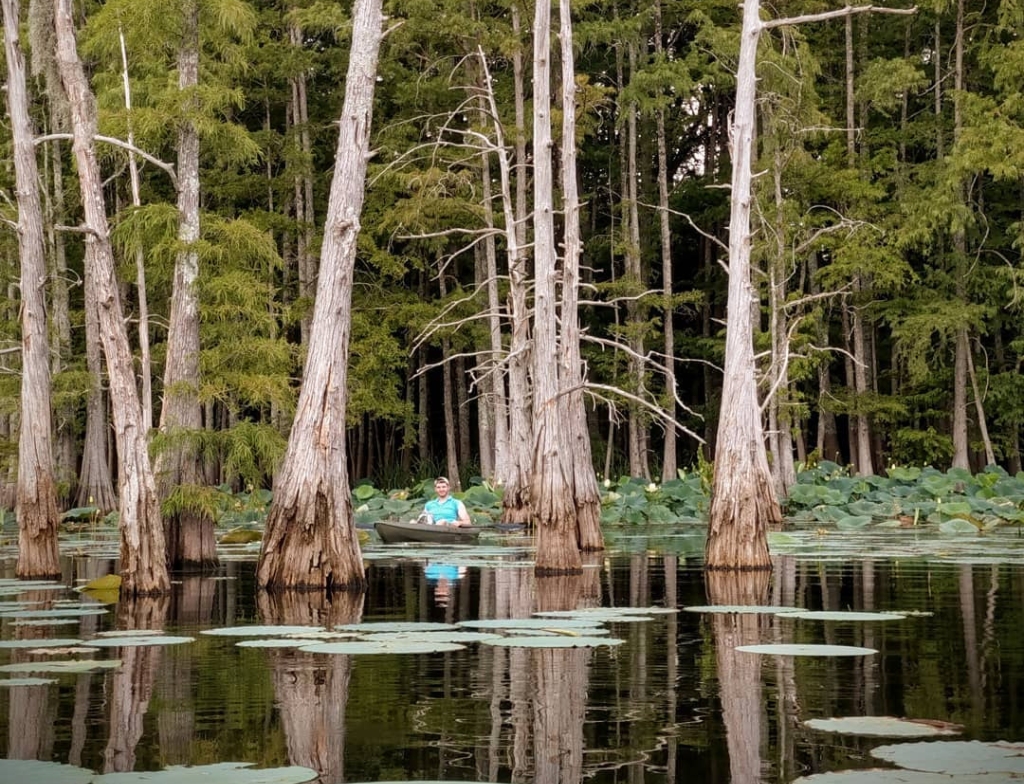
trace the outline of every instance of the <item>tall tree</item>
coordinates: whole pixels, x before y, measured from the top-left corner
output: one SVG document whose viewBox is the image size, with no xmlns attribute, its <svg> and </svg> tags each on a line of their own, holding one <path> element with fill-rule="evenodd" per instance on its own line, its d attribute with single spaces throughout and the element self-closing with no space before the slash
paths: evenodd
<svg viewBox="0 0 1024 784">
<path fill-rule="evenodd" d="M 2 0 L 7 77 L 6 92 L 13 141 L 18 210 L 17 228 L 20 262 L 22 380 L 18 464 L 17 505 L 19 543 L 16 575 L 22 578 L 52 578 L 61 575 L 57 538 L 59 523 L 54 484 L 50 410 L 51 388 L 49 345 L 45 301 L 45 288 L 47 277 L 43 216 L 38 184 L 39 178 L 27 90 L 25 61 L 20 46 L 20 5 L 18 0 Z"/>
<path fill-rule="evenodd" d="M 111 392 L 111 401 L 119 462 L 120 559 L 123 594 L 130 595 L 163 593 L 169 589 L 164 536 L 143 421 L 142 410 L 135 383 L 133 361 L 125 326 L 102 189 L 102 178 L 95 151 L 96 119 L 95 102 L 78 55 L 71 0 L 56 0 L 54 16 L 58 67 L 70 109 L 74 153 L 78 169 L 85 228 L 86 297 L 96 303 Z"/>
<path fill-rule="evenodd" d="M 767 543 L 767 529 L 781 520 L 766 454 L 757 388 L 752 315 L 758 304 L 751 282 L 750 253 L 751 162 L 755 116 L 757 46 L 762 28 L 758 0 L 744 0 L 732 130 L 732 174 L 729 234 L 729 273 L 725 362 L 705 560 L 706 569 L 771 569 L 771 563 Z"/>
<path fill-rule="evenodd" d="M 353 522 L 344 430 L 348 397 L 348 366 L 350 349 L 352 289 L 368 157 L 374 93 L 382 28 L 381 0 L 357 0 L 353 8 L 352 40 L 330 197 L 327 212 L 316 299 L 302 389 L 284 461 L 276 479 L 256 576 L 259 588 L 270 590 L 297 589 L 362 590 L 366 586 L 361 554 Z"/>
</svg>

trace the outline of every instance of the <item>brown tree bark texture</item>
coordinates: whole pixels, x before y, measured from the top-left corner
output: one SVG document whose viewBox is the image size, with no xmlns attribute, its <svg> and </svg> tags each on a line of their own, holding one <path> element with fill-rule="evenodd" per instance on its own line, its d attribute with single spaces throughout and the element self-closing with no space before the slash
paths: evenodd
<svg viewBox="0 0 1024 784">
<path fill-rule="evenodd" d="M 752 138 L 754 129 L 756 88 L 755 75 L 756 54 L 761 25 L 757 0 L 746 0 L 743 6 L 743 20 L 733 132 L 733 169 L 730 224 L 726 346 L 724 375 L 705 563 L 707 569 L 771 569 L 767 540 L 767 527 L 781 520 L 768 465 L 756 385 L 756 370 L 753 349 L 752 311 L 756 302 L 750 279 L 750 211 Z"/>
<path fill-rule="evenodd" d="M 316 301 L 304 378 L 284 463 L 277 477 L 257 572 L 257 585 L 263 589 L 364 590 L 365 582 L 361 553 L 353 522 L 346 458 L 345 425 L 353 275 L 365 184 L 374 91 L 382 23 L 381 0 L 357 0 L 353 12 L 352 45 L 334 170 L 325 228 Z"/>
<path fill-rule="evenodd" d="M 77 165 L 86 227 L 85 264 L 95 273 L 87 278 L 92 283 L 85 295 L 98 303 L 101 336 L 106 360 L 119 462 L 120 528 L 121 535 L 120 564 L 123 595 L 164 593 L 169 590 L 164 537 L 153 475 L 147 448 L 147 434 L 142 425 L 142 411 L 135 383 L 132 354 L 127 336 L 105 210 L 101 178 L 93 141 L 96 127 L 95 104 L 77 52 L 71 0 L 57 0 L 55 10 L 58 67 L 69 102 L 73 137 L 73 149 Z"/>
<path fill-rule="evenodd" d="M 169 320 L 164 378 L 164 398 L 159 429 L 172 438 L 156 460 L 159 495 L 165 499 L 176 487 L 202 484 L 203 478 L 201 458 L 190 436 L 202 428 L 202 412 L 198 394 L 200 379 L 200 348 L 198 291 L 199 259 L 195 245 L 200 238 L 200 143 L 198 131 L 193 122 L 186 120 L 179 125 L 177 143 L 178 179 L 178 239 L 182 247 L 176 254 Z M 168 562 L 175 569 L 207 569 L 218 565 L 213 520 L 207 515 L 190 511 L 178 511 L 165 522 Z M 187 95 L 199 85 L 199 6 L 196 0 L 181 5 L 182 35 L 178 58 L 179 91 Z M 194 103 L 194 98 L 182 99 Z"/>
<path fill-rule="evenodd" d="M 51 380 L 45 294 L 47 278 L 42 209 L 38 187 L 39 176 L 34 143 L 34 134 L 29 112 L 24 60 L 19 41 L 19 4 L 17 0 L 2 0 L 7 77 L 6 92 L 13 144 L 18 210 L 18 233 L 20 264 L 22 373 L 20 426 L 18 450 L 17 512 L 19 541 L 16 575 L 20 578 L 55 578 L 61 575 L 58 546 L 59 519 L 54 482 L 51 437 Z"/>
</svg>

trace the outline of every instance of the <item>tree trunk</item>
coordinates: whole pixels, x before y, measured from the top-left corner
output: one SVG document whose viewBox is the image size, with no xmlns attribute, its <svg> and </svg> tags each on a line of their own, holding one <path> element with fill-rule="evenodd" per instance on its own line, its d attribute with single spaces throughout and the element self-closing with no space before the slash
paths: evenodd
<svg viewBox="0 0 1024 784">
<path fill-rule="evenodd" d="M 106 358 L 119 463 L 120 528 L 121 534 L 120 563 L 123 594 L 127 596 L 167 592 L 170 586 L 166 563 L 165 544 L 154 480 L 149 458 L 140 402 L 135 384 L 133 360 L 126 332 L 103 198 L 101 177 L 93 142 L 96 126 L 95 103 L 77 53 L 71 0 L 57 0 L 55 15 L 58 67 L 69 102 L 74 139 L 73 148 L 78 168 L 85 222 L 88 232 L 86 236 L 85 263 L 88 271 L 86 297 L 94 301 L 99 314 L 100 333 Z"/>
<path fill-rule="evenodd" d="M 352 288 L 369 147 L 369 141 L 382 23 L 381 0 L 356 0 L 352 18 L 352 44 L 327 216 L 309 350 L 296 415 L 282 467 L 277 477 L 256 575 L 257 586 L 263 589 L 364 590 L 366 584 L 358 538 L 353 524 L 345 438 Z"/>
<path fill-rule="evenodd" d="M 576 512 L 572 489 L 572 464 L 565 452 L 568 441 L 562 428 L 570 425 L 563 421 L 559 377 L 560 356 L 557 321 L 557 271 L 554 229 L 550 70 L 550 2 L 536 2 L 534 28 L 533 95 L 534 161 L 534 278 L 533 415 L 536 429 L 530 489 L 537 535 L 537 554 L 535 570 L 538 575 L 570 574 L 582 571 L 576 526 Z"/>
<path fill-rule="evenodd" d="M 178 85 L 183 97 L 182 112 L 184 116 L 178 129 L 178 240 L 181 248 L 176 255 L 169 320 L 164 380 L 164 402 L 161 410 L 160 431 L 167 440 L 157 459 L 160 497 L 165 500 L 177 492 L 183 495 L 165 521 L 168 561 L 172 568 L 203 570 L 216 567 L 218 563 L 213 519 L 188 503 L 187 495 L 196 490 L 203 480 L 201 458 L 195 442 L 202 429 L 202 412 L 198 394 L 200 379 L 199 357 L 200 351 L 198 291 L 199 262 L 197 244 L 200 238 L 200 187 L 199 164 L 200 146 L 198 130 L 188 116 L 196 109 L 194 93 L 199 84 L 199 0 L 188 0 L 181 8 L 183 27 L 178 59 Z"/>
<path fill-rule="evenodd" d="M 43 214 L 38 186 L 39 178 L 25 74 L 25 63 L 19 41 L 20 11 L 18 0 L 0 0 L 2 6 L 7 73 L 6 93 L 13 145 L 18 213 L 17 229 L 20 263 L 20 294 L 22 374 L 20 395 L 21 411 L 18 450 L 17 515 L 19 536 L 16 576 L 23 579 L 46 579 L 59 577 L 61 573 L 58 548 L 59 519 L 54 482 L 51 436 L 51 377 L 45 294 L 47 278 Z"/>
<path fill-rule="evenodd" d="M 47 145 L 51 166 L 50 190 L 52 198 L 48 205 L 47 225 L 50 254 L 50 308 L 53 333 L 51 367 L 53 376 L 63 371 L 72 355 L 69 292 L 64 234 L 54 230 L 54 224 L 65 223 L 65 209 L 63 167 L 59 140 Z M 77 407 L 74 403 L 64 403 L 55 412 L 55 472 L 59 507 L 71 506 L 77 493 L 79 481 L 78 446 L 76 431 Z"/>
<path fill-rule="evenodd" d="M 148 301 L 146 281 L 145 254 L 142 248 L 138 247 L 135 251 L 136 271 L 136 285 L 138 301 L 138 332 L 140 356 L 140 365 L 139 369 L 143 418 L 143 425 L 148 433 L 153 423 L 152 376 L 149 330 Z M 135 142 L 131 115 L 132 109 L 131 94 L 126 47 L 123 32 L 120 33 L 120 47 L 122 59 L 122 78 L 125 97 L 125 107 L 129 117 L 128 124 L 128 143 L 133 146 Z M 141 207 L 140 178 L 135 152 L 129 152 L 128 158 L 132 199 L 133 207 Z"/>
<path fill-rule="evenodd" d="M 677 436 L 674 424 L 676 408 L 676 386 L 673 307 L 673 275 L 669 210 L 668 166 L 667 145 L 664 110 L 659 108 L 656 113 L 657 173 L 659 204 L 659 232 L 662 264 L 664 357 L 665 375 L 665 406 L 671 413 L 671 421 L 665 427 L 662 461 L 662 482 L 677 478 Z M 659 55 L 663 53 L 661 0 L 654 5 L 655 19 L 655 50 Z"/>
<path fill-rule="evenodd" d="M 560 33 L 562 81 L 562 145 L 561 152 L 564 225 L 561 312 L 561 348 L 562 364 L 559 373 L 561 391 L 559 402 L 563 409 L 562 420 L 568 429 L 566 457 L 571 462 L 572 490 L 575 507 L 578 546 L 583 553 L 604 550 L 604 542 L 600 524 L 601 497 L 595 474 L 583 392 L 585 381 L 580 350 L 580 334 L 578 310 L 579 262 L 582 246 L 579 215 L 580 211 L 577 180 L 575 74 L 570 0 L 560 2 Z"/>
<path fill-rule="evenodd" d="M 729 274 L 724 377 L 705 561 L 707 569 L 771 569 L 766 530 L 781 521 L 781 513 L 775 496 L 765 450 L 757 388 L 753 340 L 752 305 L 756 302 L 750 274 L 750 242 L 751 161 L 756 92 L 755 71 L 757 46 L 761 28 L 758 0 L 746 0 L 744 5 L 732 140 L 733 165 L 729 241 Z"/>
<path fill-rule="evenodd" d="M 108 411 L 105 388 L 98 304 L 87 297 L 84 305 L 86 363 L 89 379 L 89 388 L 86 399 L 86 424 L 83 448 L 81 474 L 79 479 L 77 503 L 79 507 L 94 506 L 102 515 L 119 507 L 111 476 L 107 435 L 109 427 Z M 91 290 L 91 278 L 93 274 L 87 267 L 85 271 L 86 291 Z"/>
<path fill-rule="evenodd" d="M 312 148 L 309 124 L 306 74 L 302 72 L 290 79 L 292 91 L 292 118 L 297 135 L 302 163 L 294 177 L 294 190 L 299 297 L 306 303 L 311 303 L 315 294 L 316 261 L 312 251 L 315 222 L 315 215 L 313 207 Z M 298 50 L 302 49 L 303 32 L 299 24 L 291 23 L 289 27 L 290 44 Z M 300 324 L 302 345 L 308 345 L 311 322 L 311 308 L 307 308 Z"/>
</svg>

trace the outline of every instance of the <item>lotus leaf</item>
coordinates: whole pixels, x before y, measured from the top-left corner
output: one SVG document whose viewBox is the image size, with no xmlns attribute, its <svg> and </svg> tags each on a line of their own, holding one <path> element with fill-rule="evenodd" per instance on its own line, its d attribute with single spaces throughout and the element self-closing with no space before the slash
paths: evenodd
<svg viewBox="0 0 1024 784">
<path fill-rule="evenodd" d="M 1001 773 L 1024 776 L 1024 743 L 965 741 L 931 741 L 881 746 L 870 751 L 873 757 L 913 770 L 961 776 L 988 773 Z"/>
<path fill-rule="evenodd" d="M 607 646 L 616 646 L 624 643 L 623 639 L 604 637 L 565 636 L 560 635 L 550 636 L 520 636 L 502 637 L 481 641 L 481 644 L 499 647 L 554 648 L 573 648 Z"/>
<path fill-rule="evenodd" d="M 955 518 L 942 522 L 938 527 L 939 531 L 944 534 L 970 534 L 975 535 L 979 534 L 979 528 L 971 521 L 959 518 Z"/>
<path fill-rule="evenodd" d="M 133 635 L 122 635 L 111 637 L 99 638 L 87 641 L 83 644 L 88 647 L 138 647 L 172 645 L 194 642 L 196 638 L 184 636 L 165 636 L 161 633 L 150 635 L 141 634 L 137 636 Z"/>
<path fill-rule="evenodd" d="M 0 672 L 17 673 L 33 672 L 52 673 L 82 673 L 105 669 L 115 669 L 121 666 L 121 660 L 101 660 L 83 659 L 81 660 L 58 660 L 31 662 L 24 662 L 0 665 Z"/>
<path fill-rule="evenodd" d="M 871 523 L 873 518 L 868 515 L 847 515 L 836 521 L 837 528 L 841 530 L 849 530 L 863 528 L 867 526 Z"/>
<path fill-rule="evenodd" d="M 255 769 L 250 767 L 252 763 L 234 762 L 224 762 L 194 767 L 172 766 L 156 772 L 122 772 L 99 775 L 92 779 L 92 784 L 208 784 L 213 781 L 219 784 L 300 784 L 316 780 L 318 775 L 316 771 L 309 768 L 296 766 L 262 769 Z"/>
<path fill-rule="evenodd" d="M 324 627 L 285 625 L 276 626 L 272 625 L 253 625 L 251 626 L 242 626 L 226 627 L 203 630 L 199 633 L 206 635 L 219 636 L 247 636 L 260 637 L 296 635 L 305 632 L 315 632 L 324 631 Z"/>
<path fill-rule="evenodd" d="M 0 679 L 0 688 L 11 687 L 46 685 L 59 682 L 55 679 L 33 677 L 22 677 L 18 678 Z"/>
<path fill-rule="evenodd" d="M 886 716 L 853 716 L 807 720 L 803 723 L 811 729 L 823 731 L 865 736 L 904 737 L 914 737 L 958 734 L 963 728 L 946 722 L 936 722 L 925 720 L 912 720 Z"/>
<path fill-rule="evenodd" d="M 404 621 L 391 622 L 385 621 L 383 622 L 371 622 L 341 625 L 337 628 L 342 631 L 355 632 L 361 634 L 367 634 L 377 632 L 416 632 L 439 631 L 454 631 L 458 629 L 457 625 L 443 623 Z"/>
<path fill-rule="evenodd" d="M 369 639 L 354 641 L 322 642 L 300 646 L 299 650 L 311 653 L 359 655 L 400 654 L 419 654 L 449 652 L 464 650 L 464 645 L 440 641 L 421 641 L 413 637 L 402 640 L 395 639 L 393 635 L 389 635 L 390 639 L 379 640 Z"/>
<path fill-rule="evenodd" d="M 824 657 L 859 656 L 877 654 L 877 650 L 871 648 L 852 646 L 816 644 L 762 644 L 737 646 L 736 651 L 760 654 L 790 656 L 820 656 Z"/>
<path fill-rule="evenodd" d="M 789 611 L 779 614 L 785 618 L 793 618 L 811 620 L 858 622 L 877 621 L 906 620 L 906 615 L 902 613 L 890 612 L 867 612 L 845 611 L 804 611 Z"/>
<path fill-rule="evenodd" d="M 34 760 L 6 759 L 0 759 L 0 780 L 7 782 L 37 781 L 47 784 L 89 784 L 95 780 L 93 771 L 78 767 L 54 762 Z"/>
<path fill-rule="evenodd" d="M 56 609 L 42 610 L 28 610 L 0 612 L 0 617 L 24 619 L 36 619 L 85 616 L 106 614 L 109 610 L 98 607 L 65 607 Z"/>
<path fill-rule="evenodd" d="M 966 784 L 963 779 L 943 774 L 895 769 L 865 769 L 822 773 L 795 779 L 791 784 Z M 971 777 L 969 784 L 1018 784 L 1019 780 L 1011 774 L 981 774 Z"/>
<path fill-rule="evenodd" d="M 83 641 L 78 639 L 41 638 L 39 639 L 26 639 L 0 640 L 0 649 L 48 648 L 67 647 L 78 645 Z"/>
<path fill-rule="evenodd" d="M 704 613 L 769 614 L 774 615 L 802 611 L 802 608 L 778 606 L 752 605 L 694 605 L 684 607 L 684 611 Z"/>
<path fill-rule="evenodd" d="M 539 629 L 551 631 L 568 630 L 592 627 L 595 621 L 576 617 L 553 620 L 549 618 L 488 619 L 480 620 L 469 620 L 461 622 L 459 626 L 481 629 Z"/>
</svg>

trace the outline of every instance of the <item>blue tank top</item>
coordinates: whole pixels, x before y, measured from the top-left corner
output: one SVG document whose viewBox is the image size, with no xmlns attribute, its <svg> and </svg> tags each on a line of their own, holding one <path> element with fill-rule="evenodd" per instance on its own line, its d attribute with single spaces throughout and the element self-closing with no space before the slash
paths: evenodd
<svg viewBox="0 0 1024 784">
<path fill-rule="evenodd" d="M 460 502 L 452 496 L 450 496 L 443 502 L 438 499 L 433 499 L 425 504 L 424 511 L 432 516 L 435 521 L 446 522 L 455 522 L 458 518 L 459 506 Z"/>
</svg>

